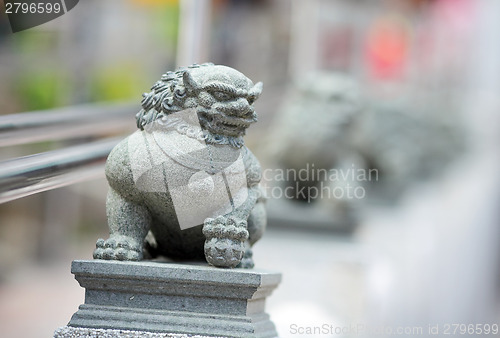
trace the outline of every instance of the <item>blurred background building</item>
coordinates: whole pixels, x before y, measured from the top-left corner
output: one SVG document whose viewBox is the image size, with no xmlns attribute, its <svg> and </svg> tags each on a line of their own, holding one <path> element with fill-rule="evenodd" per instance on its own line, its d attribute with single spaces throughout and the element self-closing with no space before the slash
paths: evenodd
<svg viewBox="0 0 500 338">
<path fill-rule="evenodd" d="M 132 131 L 142 95 L 164 72 L 177 66 L 210 61 L 236 68 L 253 80 L 264 82 L 264 93 L 256 104 L 260 122 L 250 128 L 245 141 L 268 171 L 263 183 L 268 193 L 269 231 L 255 247 L 256 267 L 283 271 L 284 282 L 269 300 L 268 309 L 282 337 L 329 337 L 388 336 L 375 329 L 422 328 L 422 336 L 434 336 L 428 329 L 438 324 L 440 336 L 448 324 L 500 324 L 499 218 L 500 192 L 499 168 L 500 104 L 500 3 L 496 0 L 145 0 L 110 1 L 85 0 L 59 19 L 12 35 L 6 16 L 0 13 L 0 115 L 37 111 L 43 120 L 44 110 L 93 103 L 136 103 L 136 109 L 129 111 Z M 102 178 L 0 204 L 0 337 L 48 337 L 56 327 L 65 325 L 83 299 L 83 292 L 68 270 L 72 259 L 90 259 L 96 239 L 107 234 L 105 203 L 107 184 Z M 376 178 L 283 180 L 275 174 L 290 169 L 312 171 L 312 166 L 332 172 L 345 172 L 351 169 L 376 170 Z M 335 196 L 274 196 L 295 180 L 307 187 L 361 187 L 364 196 L 348 199 Z M 81 137 L 63 141 L 50 141 L 0 148 L 0 161 L 90 141 Z M 343 334 L 326 330 L 300 334 L 325 324 L 341 328 L 364 327 L 366 331 L 344 330 Z"/>
</svg>

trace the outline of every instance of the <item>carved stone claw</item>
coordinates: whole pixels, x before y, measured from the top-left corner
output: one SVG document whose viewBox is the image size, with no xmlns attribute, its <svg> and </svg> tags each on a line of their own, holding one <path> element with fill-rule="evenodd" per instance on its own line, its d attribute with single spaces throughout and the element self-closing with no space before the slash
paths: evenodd
<svg viewBox="0 0 500 338">
<path fill-rule="evenodd" d="M 141 245 L 137 241 L 130 237 L 126 236 L 114 236 L 106 240 L 102 239 L 98 239 L 96 243 L 96 248 L 93 254 L 94 259 L 116 260 L 129 261 L 137 261 L 141 260 L 143 255 Z"/>
</svg>

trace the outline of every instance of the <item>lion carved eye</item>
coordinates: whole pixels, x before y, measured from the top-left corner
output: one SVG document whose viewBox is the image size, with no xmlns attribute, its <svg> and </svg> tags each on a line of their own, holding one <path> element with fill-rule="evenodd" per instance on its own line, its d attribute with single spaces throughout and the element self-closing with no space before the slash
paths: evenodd
<svg viewBox="0 0 500 338">
<path fill-rule="evenodd" d="M 226 101 L 230 99 L 231 97 L 230 95 L 224 92 L 217 91 L 212 93 L 213 97 L 219 101 Z"/>
</svg>

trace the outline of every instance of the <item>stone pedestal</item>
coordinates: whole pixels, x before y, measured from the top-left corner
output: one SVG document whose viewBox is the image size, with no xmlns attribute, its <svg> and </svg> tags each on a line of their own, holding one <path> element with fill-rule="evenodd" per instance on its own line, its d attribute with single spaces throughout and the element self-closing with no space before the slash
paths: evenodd
<svg viewBox="0 0 500 338">
<path fill-rule="evenodd" d="M 127 262 L 96 260 L 89 261 L 73 261 L 72 272 L 80 285 L 86 289 L 85 302 L 72 317 L 67 327 L 59 332 L 67 332 L 72 328 L 82 328 L 124 330 L 209 336 L 238 337 L 277 337 L 274 325 L 264 311 L 266 297 L 276 288 L 281 279 L 281 274 L 257 270 L 235 269 L 223 269 L 206 266 L 152 262 Z M 74 329 L 71 337 L 78 337 L 78 330 Z"/>
</svg>

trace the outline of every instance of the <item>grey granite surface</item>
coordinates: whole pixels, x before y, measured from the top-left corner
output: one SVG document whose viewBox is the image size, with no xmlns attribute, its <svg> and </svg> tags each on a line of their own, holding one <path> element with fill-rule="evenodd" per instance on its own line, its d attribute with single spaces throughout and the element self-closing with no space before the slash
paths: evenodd
<svg viewBox="0 0 500 338">
<path fill-rule="evenodd" d="M 85 288 L 85 301 L 71 319 L 68 326 L 101 329 L 112 329 L 232 337 L 277 337 L 274 325 L 265 311 L 265 300 L 281 281 L 281 274 L 267 271 L 252 269 L 221 269 L 203 264 L 178 264 L 148 261 L 128 262 L 100 260 L 73 261 L 72 272 L 81 286 Z"/>
<path fill-rule="evenodd" d="M 54 338 L 189 338 L 204 338 L 208 336 L 162 333 L 142 331 L 120 330 L 106 329 L 84 328 L 79 328 L 64 326 L 56 330 L 54 334 Z"/>
</svg>

